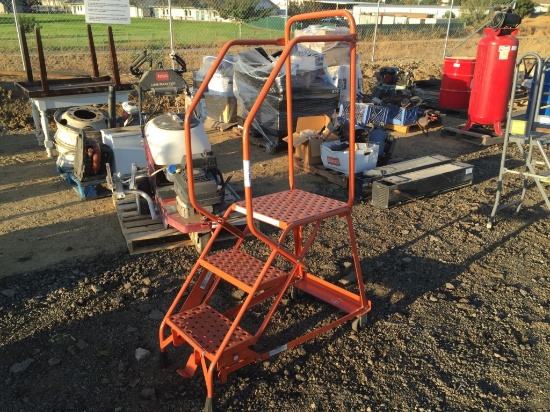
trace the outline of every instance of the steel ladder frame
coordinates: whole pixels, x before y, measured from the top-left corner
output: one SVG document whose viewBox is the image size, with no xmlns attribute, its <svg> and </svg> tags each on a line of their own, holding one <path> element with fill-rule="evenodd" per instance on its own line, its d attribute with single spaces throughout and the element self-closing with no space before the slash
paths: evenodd
<svg viewBox="0 0 550 412">
<path fill-rule="evenodd" d="M 515 215 L 520 212 L 527 193 L 529 179 L 533 179 L 546 205 L 550 211 L 550 200 L 542 183 L 550 183 L 550 160 L 543 146 L 550 144 L 550 135 L 540 133 L 535 130 L 539 120 L 546 70 L 546 66 L 550 64 L 550 56 L 544 60 L 536 53 L 528 52 L 519 57 L 516 63 L 508 113 L 499 171 L 495 201 L 486 228 L 492 228 L 496 215 L 499 211 L 516 205 Z M 516 95 L 519 69 L 527 59 L 534 59 L 534 72 L 532 86 L 532 93 L 533 99 L 526 114 L 527 118 L 523 135 L 512 135 L 513 111 L 513 104 Z M 523 176 L 520 199 L 504 204 L 500 204 L 503 188 L 503 179 L 505 174 L 513 174 Z M 506 168 L 506 159 L 510 142 L 515 143 L 521 155 L 524 166 L 524 171 Z M 539 150 L 547 170 L 541 173 L 536 171 L 533 156 L 535 148 Z"/>
<path fill-rule="evenodd" d="M 169 345 L 180 346 L 187 342 L 193 349 L 185 367 L 177 371 L 184 377 L 191 378 L 200 364 L 204 375 L 207 393 L 204 410 L 208 412 L 213 410 L 214 373 L 217 369 L 219 381 L 226 382 L 228 374 L 249 364 L 263 361 L 353 319 L 353 328 L 357 330 L 366 325 L 367 314 L 371 309 L 371 303 L 366 297 L 351 213 L 354 200 L 354 173 L 349 176 L 348 202 L 342 202 L 298 190 L 294 185 L 293 138 L 290 132 L 288 141 L 289 190 L 253 199 L 250 163 L 250 127 L 279 72 L 285 64 L 286 73 L 291 73 L 290 51 L 300 42 L 345 42 L 350 44 L 350 62 L 356 62 L 356 26 L 352 15 L 344 10 L 311 13 L 290 17 L 285 26 L 285 38 L 273 40 L 232 40 L 223 46 L 186 113 L 184 124 L 186 152 L 192 153 L 191 142 L 190 117 L 219 65 L 232 46 L 284 46 L 283 50 L 245 120 L 243 128 L 243 161 L 245 198 L 228 209 L 222 217 L 215 216 L 196 203 L 193 180 L 189 180 L 189 197 L 194 208 L 207 218 L 217 223 L 216 230 L 186 279 L 160 325 L 159 332 L 161 360 L 166 359 L 166 350 Z M 258 353 L 251 348 L 261 337 L 284 295 L 291 286 L 315 297 L 343 311 L 344 315 L 269 351 Z M 357 280 L 357 294 L 320 278 L 306 271 L 306 255 L 320 230 L 322 221 L 331 217 L 340 217 L 346 220 Z M 295 22 L 340 16 L 349 21 L 350 35 L 302 36 L 291 39 L 291 27 Z M 243 302 L 221 314 L 216 312 L 208 305 L 222 279 L 249 294 Z M 272 298 L 273 302 L 254 335 L 244 331 L 239 325 L 247 310 Z M 243 253 L 240 249 L 248 234 L 262 242 L 271 250 L 266 261 L 260 261 Z M 222 230 L 228 230 L 238 238 L 233 249 L 209 256 L 213 243 Z M 288 130 L 293 131 L 292 104 L 292 76 L 286 75 L 287 121 Z M 256 220 L 283 230 L 276 242 L 256 227 Z M 246 214 L 247 226 L 243 231 L 230 224 L 227 219 L 232 211 Z M 280 256 L 292 264 L 290 272 L 284 272 L 271 265 Z M 356 85 L 354 80 L 350 82 L 350 118 L 355 118 L 355 99 Z M 217 340 L 209 336 L 199 336 L 193 329 L 205 327 L 205 323 Z M 354 123 L 350 121 L 350 149 L 355 147 Z M 357 79 L 356 64 L 350 64 L 350 79 Z M 350 150 L 349 167 L 354 171 L 355 161 L 354 150 Z M 285 243 L 292 235 L 294 251 L 285 248 Z M 192 164 L 188 161 L 186 168 L 188 174 L 192 175 Z M 304 237 L 305 226 L 313 227 L 308 236 Z"/>
</svg>

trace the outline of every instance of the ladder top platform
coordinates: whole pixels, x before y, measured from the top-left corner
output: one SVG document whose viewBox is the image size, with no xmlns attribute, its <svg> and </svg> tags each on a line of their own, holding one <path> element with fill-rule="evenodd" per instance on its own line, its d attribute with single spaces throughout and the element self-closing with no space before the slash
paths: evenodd
<svg viewBox="0 0 550 412">
<path fill-rule="evenodd" d="M 283 229 L 292 226 L 304 224 L 348 212 L 349 210 L 347 203 L 297 189 L 293 189 L 258 197 L 252 199 L 253 207 L 253 217 L 258 220 Z M 234 210 L 241 213 L 246 214 L 246 208 L 245 201 L 240 201 L 233 206 Z"/>
</svg>

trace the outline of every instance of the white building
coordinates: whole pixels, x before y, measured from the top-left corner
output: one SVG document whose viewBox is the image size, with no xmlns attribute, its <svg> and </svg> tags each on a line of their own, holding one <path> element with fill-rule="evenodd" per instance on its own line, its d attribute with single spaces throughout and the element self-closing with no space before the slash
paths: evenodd
<svg viewBox="0 0 550 412">
<path fill-rule="evenodd" d="M 460 7 L 443 6 L 429 5 L 408 5 L 386 4 L 370 3 L 361 3 L 357 2 L 353 7 L 353 15 L 356 20 L 357 24 L 364 24 L 369 23 L 371 19 L 366 16 L 376 16 L 378 12 L 379 15 L 390 19 L 385 20 L 394 20 L 394 24 L 399 24 L 404 18 L 413 19 L 441 19 L 446 18 L 446 14 L 452 11 L 455 17 L 459 17 L 460 13 Z"/>
</svg>

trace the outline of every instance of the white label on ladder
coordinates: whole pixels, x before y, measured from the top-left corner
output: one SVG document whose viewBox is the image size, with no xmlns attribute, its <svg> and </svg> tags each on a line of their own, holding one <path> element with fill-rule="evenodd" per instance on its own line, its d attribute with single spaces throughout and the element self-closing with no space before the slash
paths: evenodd
<svg viewBox="0 0 550 412">
<path fill-rule="evenodd" d="M 269 224 L 276 227 L 280 227 L 280 221 L 274 219 L 259 213 L 253 212 L 253 218 L 258 220 Z M 246 215 L 246 208 L 238 205 L 236 205 L 235 207 L 234 205 L 235 211 L 236 211 L 242 214 Z"/>
<path fill-rule="evenodd" d="M 286 350 L 287 350 L 287 344 L 285 344 L 269 352 L 269 356 L 273 356 Z"/>
<path fill-rule="evenodd" d="M 205 289 L 212 275 L 212 272 L 210 271 L 208 271 L 203 281 L 200 286 L 200 289 Z"/>
<path fill-rule="evenodd" d="M 250 161 L 248 160 L 243 160 L 244 183 L 244 186 L 247 187 L 251 187 L 251 180 L 250 165 Z"/>
<path fill-rule="evenodd" d="M 467 168 L 465 172 L 466 175 L 471 174 L 473 172 L 473 168 Z"/>
</svg>

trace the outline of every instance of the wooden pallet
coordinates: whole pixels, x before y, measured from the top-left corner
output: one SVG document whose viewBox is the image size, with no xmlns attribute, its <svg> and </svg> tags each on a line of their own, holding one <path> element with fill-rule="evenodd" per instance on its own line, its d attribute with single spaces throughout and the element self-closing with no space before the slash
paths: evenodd
<svg viewBox="0 0 550 412">
<path fill-rule="evenodd" d="M 428 131 L 428 130 L 436 127 L 441 126 L 441 122 L 437 121 L 429 124 L 425 128 L 421 128 L 417 123 L 408 125 L 400 125 L 389 123 L 385 123 L 384 128 L 401 133 L 405 134 L 418 131 Z"/>
<path fill-rule="evenodd" d="M 491 134 L 487 131 L 474 129 L 465 131 L 460 128 L 444 127 L 440 134 L 443 136 L 447 136 L 457 138 L 463 141 L 474 144 L 484 146 L 488 146 L 498 144 L 502 144 L 504 140 L 504 136 L 496 136 Z"/>
<path fill-rule="evenodd" d="M 348 188 L 348 177 L 346 174 L 333 170 L 325 168 L 323 165 L 311 165 L 307 164 L 301 159 L 294 157 L 294 166 L 299 168 L 305 172 L 311 174 L 321 176 L 325 178 L 329 181 L 343 187 Z"/>
<path fill-rule="evenodd" d="M 130 254 L 144 253 L 162 250 L 172 249 L 177 247 L 194 245 L 188 234 L 184 234 L 172 228 L 165 228 L 162 220 L 154 220 L 148 215 L 143 215 L 139 213 L 134 195 L 128 195 L 123 199 L 117 199 L 113 195 L 113 202 L 115 206 L 120 225 Z"/>
</svg>

